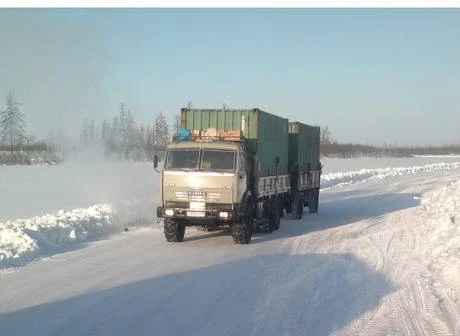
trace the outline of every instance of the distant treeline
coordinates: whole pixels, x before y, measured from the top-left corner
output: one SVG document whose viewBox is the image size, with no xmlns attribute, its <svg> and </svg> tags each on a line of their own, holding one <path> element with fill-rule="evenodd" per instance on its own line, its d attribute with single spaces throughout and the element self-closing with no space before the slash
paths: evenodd
<svg viewBox="0 0 460 336">
<path fill-rule="evenodd" d="M 4 144 L 0 144 L 0 151 L 22 151 L 26 152 L 35 151 L 51 151 L 53 150 L 52 146 L 49 145 L 44 142 L 35 142 L 37 143 L 27 144 L 10 145 Z"/>
<path fill-rule="evenodd" d="M 139 161 L 152 160 L 155 153 L 162 154 L 165 150 L 167 145 L 170 141 L 169 128 L 165 115 L 161 112 L 157 115 L 152 124 L 144 125 L 136 123 L 134 117 L 126 104 L 121 103 L 119 113 L 114 116 L 112 120 L 103 120 L 100 125 L 93 120 L 85 120 L 82 125 L 80 132 L 80 144 L 85 148 L 102 147 L 105 158 L 112 158 Z"/>
<path fill-rule="evenodd" d="M 460 145 L 436 146 L 426 146 L 422 147 L 416 146 L 403 146 L 399 147 L 395 146 L 387 146 L 381 147 L 366 145 L 348 143 L 344 144 L 335 142 L 333 143 L 322 143 L 320 147 L 321 155 L 328 157 L 350 158 L 363 156 L 370 157 L 410 157 L 416 155 L 439 155 L 460 154 Z"/>
</svg>

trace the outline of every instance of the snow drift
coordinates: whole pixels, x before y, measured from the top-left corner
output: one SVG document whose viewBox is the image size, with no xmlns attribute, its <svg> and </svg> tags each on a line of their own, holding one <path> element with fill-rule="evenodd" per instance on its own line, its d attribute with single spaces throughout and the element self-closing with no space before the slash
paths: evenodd
<svg viewBox="0 0 460 336">
<path fill-rule="evenodd" d="M 28 219 L 22 219 L 0 223 L 0 263 L 6 263 L 7 259 L 11 261 L 30 258 L 40 255 L 59 251 L 77 242 L 84 242 L 97 237 L 120 230 L 121 224 L 114 220 L 112 214 L 113 214 L 112 207 L 106 204 L 98 204 L 85 209 L 77 209 L 67 212 L 61 211 L 53 215 L 49 214 Z"/>
<path fill-rule="evenodd" d="M 431 193 L 426 194 L 422 200 L 421 204 L 425 217 L 424 223 L 422 229 L 427 241 L 426 260 L 429 261 L 428 267 L 438 273 L 440 280 L 454 290 L 460 288 L 460 248 L 460 179 Z M 456 299 L 460 299 L 460 291 L 454 294 Z"/>
<path fill-rule="evenodd" d="M 339 187 L 359 182 L 364 182 L 379 179 L 384 179 L 390 177 L 405 175 L 410 175 L 419 173 L 430 172 L 438 170 L 447 170 L 460 168 L 460 162 L 447 163 L 443 162 L 442 163 L 428 164 L 428 165 L 409 167 L 394 167 L 371 169 L 361 169 L 357 171 L 342 172 L 325 174 L 321 175 L 321 185 L 323 190 L 335 187 Z"/>
</svg>

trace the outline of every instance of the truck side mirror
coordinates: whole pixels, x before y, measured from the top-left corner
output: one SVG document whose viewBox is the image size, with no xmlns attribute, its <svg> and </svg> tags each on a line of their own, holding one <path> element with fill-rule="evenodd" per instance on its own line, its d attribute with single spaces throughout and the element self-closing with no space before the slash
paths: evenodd
<svg viewBox="0 0 460 336">
<path fill-rule="evenodd" d="M 155 171 L 158 167 L 158 162 L 159 160 L 158 155 L 155 154 L 153 160 Z"/>
</svg>

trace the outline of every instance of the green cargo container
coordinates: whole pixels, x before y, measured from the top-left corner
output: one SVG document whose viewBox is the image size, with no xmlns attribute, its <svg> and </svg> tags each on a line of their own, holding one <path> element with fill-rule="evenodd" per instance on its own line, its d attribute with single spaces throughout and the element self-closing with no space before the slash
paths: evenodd
<svg viewBox="0 0 460 336">
<path fill-rule="evenodd" d="M 292 169 L 297 164 L 299 168 L 299 172 L 302 173 L 309 170 L 319 170 L 320 158 L 320 127 L 307 125 L 299 122 L 289 122 L 289 168 Z"/>
<path fill-rule="evenodd" d="M 259 165 L 258 175 L 262 177 L 265 176 L 284 175 L 288 174 L 288 119 L 277 116 L 263 111 L 257 108 L 249 109 L 194 109 L 182 108 L 181 113 L 181 127 L 191 130 L 195 129 L 202 130 L 210 128 L 215 128 L 226 131 L 235 130 L 239 130 L 248 141 L 250 148 L 256 155 Z M 279 163 L 276 164 L 276 157 L 279 157 Z"/>
</svg>

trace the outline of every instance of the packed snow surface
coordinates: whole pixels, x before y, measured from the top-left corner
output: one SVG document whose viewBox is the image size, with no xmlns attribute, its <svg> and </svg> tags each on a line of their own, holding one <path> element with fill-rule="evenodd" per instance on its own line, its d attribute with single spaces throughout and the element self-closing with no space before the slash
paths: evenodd
<svg viewBox="0 0 460 336">
<path fill-rule="evenodd" d="M 173 244 L 165 242 L 161 224 L 154 223 L 146 209 L 157 204 L 158 177 L 148 165 L 99 164 L 93 173 L 102 177 L 86 179 L 89 183 L 67 182 L 65 204 L 89 204 L 76 210 L 46 210 L 42 215 L 19 220 L 10 217 L 0 221 L 0 254 L 8 267 L 0 271 L 0 335 L 153 335 L 354 335 L 460 335 L 460 167 L 457 158 L 415 158 L 404 161 L 387 159 L 367 165 L 363 159 L 359 168 L 354 161 L 329 159 L 323 163 L 343 168 L 324 171 L 319 214 L 309 214 L 306 208 L 303 220 L 296 221 L 285 215 L 278 231 L 271 234 L 256 233 L 250 245 L 235 245 L 227 231 L 205 232 L 187 227 L 185 242 Z M 102 186 L 111 182 L 122 187 L 110 197 L 103 197 Z M 146 227 L 105 237 L 109 233 L 122 231 L 127 223 L 143 223 Z M 37 185 L 51 185 L 56 192 L 59 188 L 42 176 L 42 180 L 22 187 L 38 190 Z M 34 197 L 26 197 L 23 207 L 37 212 L 40 208 L 27 205 Z M 64 180 L 65 175 L 56 170 L 48 176 Z M 9 185 L 14 186 L 15 172 L 8 170 Z M 78 184 L 84 184 L 88 193 L 80 193 Z M 76 197 L 72 199 L 69 186 L 74 187 Z M 26 175 L 17 170 L 21 180 Z M 109 173 L 117 172 L 114 180 Z M 45 203 L 48 209 L 56 205 Z M 122 175 L 127 182 L 118 181 Z M 96 197 L 99 205 L 91 202 Z"/>
</svg>

